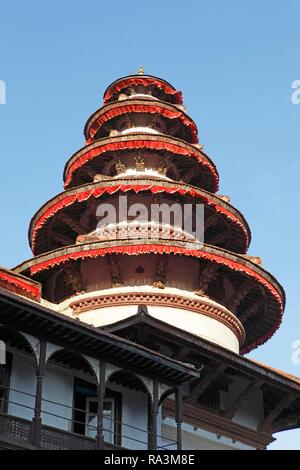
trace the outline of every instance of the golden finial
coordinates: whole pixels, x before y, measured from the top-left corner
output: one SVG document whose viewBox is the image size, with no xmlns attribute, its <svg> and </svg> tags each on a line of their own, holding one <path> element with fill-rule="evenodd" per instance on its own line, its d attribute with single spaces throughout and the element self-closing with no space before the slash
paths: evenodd
<svg viewBox="0 0 300 470">
<path fill-rule="evenodd" d="M 143 75 L 144 73 L 144 68 L 141 64 L 139 67 L 138 73 L 139 75 Z"/>
</svg>

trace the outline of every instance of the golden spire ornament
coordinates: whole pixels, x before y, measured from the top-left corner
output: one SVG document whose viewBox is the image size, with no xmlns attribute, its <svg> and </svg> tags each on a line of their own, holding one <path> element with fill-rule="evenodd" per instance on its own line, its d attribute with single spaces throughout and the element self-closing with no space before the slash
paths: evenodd
<svg viewBox="0 0 300 470">
<path fill-rule="evenodd" d="M 139 67 L 138 73 L 139 75 L 143 75 L 144 73 L 144 68 L 141 64 Z"/>
</svg>

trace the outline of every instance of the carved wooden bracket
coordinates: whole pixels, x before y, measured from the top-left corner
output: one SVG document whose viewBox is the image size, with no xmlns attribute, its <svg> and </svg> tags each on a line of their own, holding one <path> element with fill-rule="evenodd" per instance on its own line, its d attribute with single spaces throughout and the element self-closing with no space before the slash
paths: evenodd
<svg viewBox="0 0 300 470">
<path fill-rule="evenodd" d="M 198 280 L 198 287 L 196 291 L 196 293 L 200 294 L 201 295 L 207 295 L 207 292 L 210 282 L 216 279 L 218 275 L 219 268 L 218 264 L 214 263 L 207 263 L 205 267 L 200 272 Z"/>
<path fill-rule="evenodd" d="M 71 238 L 67 236 L 54 231 L 51 234 L 51 239 L 52 237 L 53 241 L 60 243 L 62 246 L 66 246 L 74 244 L 74 240 Z"/>
<path fill-rule="evenodd" d="M 299 394 L 293 393 L 288 393 L 290 394 L 285 394 L 283 397 L 273 409 L 265 418 L 263 422 L 259 425 L 258 430 L 259 431 L 269 432 L 272 428 L 272 425 L 276 419 L 282 412 L 285 409 L 289 407 L 289 405 L 293 403 L 299 396 Z"/>
<path fill-rule="evenodd" d="M 225 409 L 222 416 L 228 419 L 232 419 L 238 409 L 242 404 L 253 392 L 261 387 L 263 383 L 263 381 L 259 380 L 255 380 L 250 382 L 250 384 L 246 386 L 232 403 L 227 409 Z"/>
<path fill-rule="evenodd" d="M 255 302 L 243 312 L 238 317 L 241 323 L 245 323 L 246 320 L 253 315 L 259 310 L 259 308 L 263 306 L 264 302 L 264 300 L 262 299 L 260 300 Z"/>
<path fill-rule="evenodd" d="M 65 278 L 66 283 L 70 286 L 73 292 L 80 293 L 83 291 L 82 286 L 82 280 L 80 272 L 78 267 L 74 264 L 72 265 L 66 266 L 64 270 Z"/>
<path fill-rule="evenodd" d="M 154 287 L 163 288 L 165 288 L 166 283 L 166 279 L 168 260 L 168 256 L 162 255 L 164 256 L 159 256 L 158 259 L 156 266 L 153 284 Z"/>
<path fill-rule="evenodd" d="M 199 398 L 216 378 L 227 368 L 227 364 L 219 364 L 208 372 L 206 374 L 204 377 L 199 379 L 198 383 L 194 386 L 189 395 L 185 398 L 185 403 L 196 403 Z"/>
<path fill-rule="evenodd" d="M 251 280 L 247 280 L 241 284 L 236 290 L 234 294 L 227 300 L 226 305 L 232 312 L 235 312 L 237 308 L 243 300 L 251 291 L 255 286 L 253 282 Z"/>
<path fill-rule="evenodd" d="M 123 282 L 118 256 L 115 254 L 110 254 L 107 258 L 108 263 L 110 266 L 112 281 L 113 288 L 114 287 L 121 287 L 123 286 Z"/>
<path fill-rule="evenodd" d="M 181 180 L 186 183 L 189 183 L 192 178 L 196 176 L 200 171 L 201 170 L 197 167 L 192 166 L 182 177 Z"/>
<path fill-rule="evenodd" d="M 71 216 L 66 213 L 61 213 L 58 215 L 58 219 L 62 222 L 67 225 L 78 234 L 83 234 L 85 231 L 84 227 L 77 221 L 71 217 Z"/>
<path fill-rule="evenodd" d="M 212 237 L 209 241 L 209 244 L 212 245 L 216 245 L 219 243 L 223 243 L 227 240 L 229 236 L 228 231 L 224 230 L 223 232 L 218 233 Z"/>
<path fill-rule="evenodd" d="M 205 221 L 205 230 L 207 230 L 212 226 L 216 225 L 219 222 L 220 218 L 218 214 L 214 213 L 212 213 Z"/>
</svg>

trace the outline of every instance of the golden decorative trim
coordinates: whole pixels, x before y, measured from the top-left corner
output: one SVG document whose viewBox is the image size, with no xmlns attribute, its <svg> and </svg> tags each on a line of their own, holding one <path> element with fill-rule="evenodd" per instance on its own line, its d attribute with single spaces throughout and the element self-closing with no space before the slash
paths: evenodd
<svg viewBox="0 0 300 470">
<path fill-rule="evenodd" d="M 201 157 L 212 166 L 218 176 L 217 169 L 214 163 L 210 158 L 203 150 L 203 145 L 197 144 L 192 144 L 185 141 L 176 137 L 162 134 L 154 135 L 142 133 L 138 133 L 134 135 L 120 135 L 112 137 L 104 137 L 89 144 L 84 146 L 72 155 L 67 162 L 64 169 L 64 179 L 66 179 L 67 174 L 70 167 L 74 162 L 89 150 L 97 148 L 110 143 L 119 142 L 127 142 L 140 140 L 147 141 L 156 141 L 170 143 L 181 147 L 191 152 L 198 152 Z M 185 155 L 182 154 L 182 157 L 185 157 Z M 188 157 L 187 153 L 186 157 Z"/>
<path fill-rule="evenodd" d="M 101 295 L 75 301 L 70 304 L 74 314 L 78 315 L 83 312 L 105 307 L 110 306 L 138 305 L 143 304 L 149 305 L 173 307 L 198 313 L 214 319 L 222 323 L 233 331 L 239 342 L 240 346 L 245 342 L 245 330 L 239 320 L 231 313 L 220 306 L 216 307 L 202 299 L 190 299 L 182 296 L 160 293 L 144 293 L 134 292 L 132 293 Z"/>
</svg>

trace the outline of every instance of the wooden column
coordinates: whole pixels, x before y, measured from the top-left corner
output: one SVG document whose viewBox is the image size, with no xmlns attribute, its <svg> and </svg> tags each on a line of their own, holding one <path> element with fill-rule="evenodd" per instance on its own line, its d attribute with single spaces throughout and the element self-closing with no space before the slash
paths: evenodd
<svg viewBox="0 0 300 470">
<path fill-rule="evenodd" d="M 46 358 L 46 342 L 41 340 L 40 345 L 39 358 L 37 363 L 36 372 L 36 392 L 35 397 L 34 416 L 32 421 L 31 434 L 31 441 L 34 446 L 40 447 L 41 439 L 41 434 L 42 420 L 41 416 L 42 400 L 43 382 L 45 370 Z"/>
<path fill-rule="evenodd" d="M 177 450 L 182 450 L 182 392 L 181 387 L 180 387 L 176 389 L 175 396 L 175 403 L 176 411 L 175 411 L 177 430 Z"/>
<path fill-rule="evenodd" d="M 97 397 L 98 401 L 97 416 L 97 425 L 96 444 L 96 448 L 100 450 L 104 450 L 104 431 L 103 426 L 104 422 L 103 420 L 104 404 L 105 390 L 106 386 L 105 381 L 105 362 L 102 360 L 100 360 L 100 367 L 99 382 L 97 388 Z"/>
<path fill-rule="evenodd" d="M 159 401 L 158 396 L 158 383 L 157 379 L 153 379 L 153 393 L 152 397 L 151 416 L 151 430 L 148 436 L 148 440 L 150 444 L 150 446 L 149 446 L 151 450 L 156 450 L 157 448 L 157 425 L 158 405 Z"/>
</svg>

